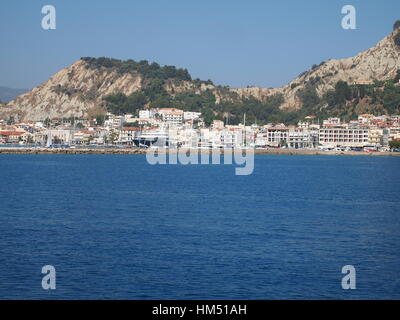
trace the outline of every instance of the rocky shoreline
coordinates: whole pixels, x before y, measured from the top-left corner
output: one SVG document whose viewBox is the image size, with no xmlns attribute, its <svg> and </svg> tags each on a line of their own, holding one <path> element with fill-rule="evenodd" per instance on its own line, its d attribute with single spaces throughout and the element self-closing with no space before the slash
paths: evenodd
<svg viewBox="0 0 400 320">
<path fill-rule="evenodd" d="M 147 149 L 139 148 L 49 148 L 27 147 L 0 147 L 0 154 L 68 154 L 72 155 L 83 154 L 145 154 Z M 314 150 L 306 149 L 255 149 L 255 155 L 335 155 L 358 156 L 400 156 L 400 152 L 358 152 L 352 151 L 348 152 L 332 151 L 324 151 L 313 149 Z M 176 152 L 176 148 L 175 150 L 170 150 L 171 153 Z M 204 151 L 204 149 L 198 150 L 199 152 Z M 221 149 L 221 153 L 223 153 L 223 149 Z"/>
</svg>

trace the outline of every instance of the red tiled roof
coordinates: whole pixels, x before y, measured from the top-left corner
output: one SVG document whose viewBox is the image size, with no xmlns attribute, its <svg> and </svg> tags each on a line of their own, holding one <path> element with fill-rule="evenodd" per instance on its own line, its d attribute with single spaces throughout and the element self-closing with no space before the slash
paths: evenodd
<svg viewBox="0 0 400 320">
<path fill-rule="evenodd" d="M 4 132 L 0 132 L 0 135 L 7 136 L 17 135 L 21 135 L 25 133 L 26 132 L 16 131 L 2 131 Z"/>
</svg>

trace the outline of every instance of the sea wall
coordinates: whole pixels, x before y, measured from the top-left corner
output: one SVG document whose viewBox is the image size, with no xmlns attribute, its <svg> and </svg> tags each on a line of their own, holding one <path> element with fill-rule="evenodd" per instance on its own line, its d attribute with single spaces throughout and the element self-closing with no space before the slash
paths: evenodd
<svg viewBox="0 0 400 320">
<path fill-rule="evenodd" d="M 145 154 L 147 149 L 137 148 L 49 148 L 27 147 L 0 147 L 0 154 L 72 154 L 70 155 L 79 154 Z M 400 156 L 400 152 L 358 152 L 352 151 L 348 152 L 332 151 L 323 151 L 315 149 L 312 150 L 308 149 L 255 149 L 255 155 L 335 155 L 358 156 Z M 202 152 L 207 151 L 211 152 L 211 150 L 203 149 L 197 151 Z M 169 151 L 171 153 L 176 152 L 176 149 Z M 223 149 L 220 149 L 221 153 L 223 154 Z M 168 151 L 163 149 L 163 151 Z"/>
</svg>

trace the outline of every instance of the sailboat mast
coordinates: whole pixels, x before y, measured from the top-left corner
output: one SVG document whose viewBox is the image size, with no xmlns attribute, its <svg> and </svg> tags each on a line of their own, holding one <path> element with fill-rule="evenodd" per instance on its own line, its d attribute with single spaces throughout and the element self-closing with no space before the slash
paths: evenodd
<svg viewBox="0 0 400 320">
<path fill-rule="evenodd" d="M 244 113 L 244 128 L 243 141 L 243 145 L 245 148 L 246 144 L 246 113 Z"/>
</svg>

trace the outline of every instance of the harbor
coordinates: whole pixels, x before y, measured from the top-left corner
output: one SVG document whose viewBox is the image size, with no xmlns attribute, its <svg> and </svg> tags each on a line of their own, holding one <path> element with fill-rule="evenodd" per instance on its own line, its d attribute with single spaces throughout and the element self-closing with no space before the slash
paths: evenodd
<svg viewBox="0 0 400 320">
<path fill-rule="evenodd" d="M 59 148 L 37 147 L 31 147 L 27 146 L 19 147 L 4 147 L 0 147 L 0 154 L 72 154 L 70 155 L 79 154 L 145 154 L 148 149 L 135 147 L 98 147 L 92 148 L 88 147 L 70 148 Z M 292 149 L 259 148 L 253 149 L 255 155 L 326 155 L 365 156 L 400 156 L 400 152 L 374 152 L 352 151 L 320 150 L 321 149 Z M 211 153 L 213 149 L 186 149 L 189 150 L 196 150 L 199 154 L 202 153 L 207 152 Z M 167 149 L 158 149 L 161 151 L 171 153 L 175 153 L 180 149 L 172 148 Z M 220 151 L 223 155 L 225 149 L 221 148 Z"/>
</svg>

